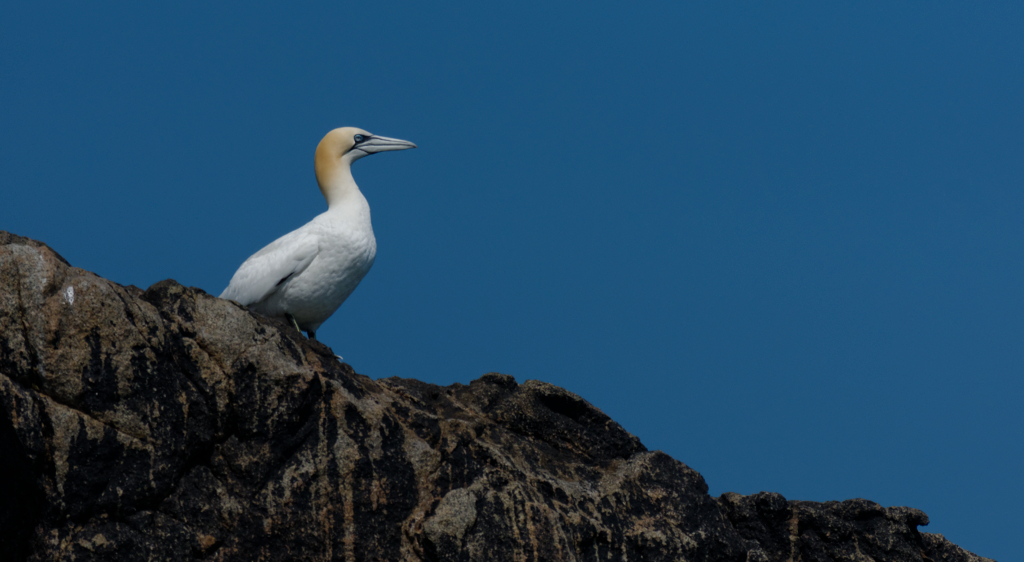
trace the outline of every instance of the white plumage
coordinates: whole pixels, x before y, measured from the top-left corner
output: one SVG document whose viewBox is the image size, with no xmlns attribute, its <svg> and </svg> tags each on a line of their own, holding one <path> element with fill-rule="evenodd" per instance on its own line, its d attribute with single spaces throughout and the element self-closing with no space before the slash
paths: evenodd
<svg viewBox="0 0 1024 562">
<path fill-rule="evenodd" d="M 251 256 L 241 265 L 220 297 L 236 301 L 263 315 L 288 319 L 315 340 L 315 330 L 345 301 L 369 270 L 375 260 L 376 244 L 371 224 L 369 205 L 352 177 L 350 166 L 356 159 L 378 152 L 416 148 L 414 144 L 407 141 L 376 136 L 357 128 L 346 127 L 333 130 L 318 145 L 315 156 L 315 168 L 318 184 L 328 203 L 328 210 L 300 228 L 281 237 Z"/>
</svg>

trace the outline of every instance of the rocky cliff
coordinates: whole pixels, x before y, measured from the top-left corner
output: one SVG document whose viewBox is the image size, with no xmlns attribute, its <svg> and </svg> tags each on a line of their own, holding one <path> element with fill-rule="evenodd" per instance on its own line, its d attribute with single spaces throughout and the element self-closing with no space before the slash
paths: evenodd
<svg viewBox="0 0 1024 562">
<path fill-rule="evenodd" d="M 885 508 L 866 500 L 820 503 L 788 501 L 778 494 L 709 496 L 701 475 L 661 452 L 647 450 L 638 439 L 579 396 L 550 384 L 491 373 L 466 385 L 441 387 L 409 379 L 371 380 L 338 361 L 329 348 L 233 303 L 166 280 L 144 290 L 122 286 L 72 266 L 43 243 L 0 231 L 0 560 L 106 561 L 139 560 L 282 561 L 286 560 L 537 561 L 599 560 L 780 561 L 793 560 L 986 561 L 916 527 L 928 524 L 925 513 L 906 507 Z"/>
</svg>

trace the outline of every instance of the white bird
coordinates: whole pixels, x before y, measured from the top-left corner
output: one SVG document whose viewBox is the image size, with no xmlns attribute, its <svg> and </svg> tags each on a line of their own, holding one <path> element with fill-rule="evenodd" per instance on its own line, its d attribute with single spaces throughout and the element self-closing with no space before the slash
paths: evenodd
<svg viewBox="0 0 1024 562">
<path fill-rule="evenodd" d="M 352 177 L 350 166 L 356 160 L 373 153 L 416 148 L 415 144 L 407 141 L 377 136 L 357 128 L 345 127 L 332 130 L 319 143 L 315 155 L 315 173 L 320 189 L 327 201 L 328 209 L 305 225 L 277 239 L 247 259 L 235 273 L 220 298 L 231 299 L 265 316 L 286 319 L 314 340 L 316 330 L 334 313 L 353 291 L 375 262 L 376 243 L 371 224 L 369 205 Z"/>
</svg>

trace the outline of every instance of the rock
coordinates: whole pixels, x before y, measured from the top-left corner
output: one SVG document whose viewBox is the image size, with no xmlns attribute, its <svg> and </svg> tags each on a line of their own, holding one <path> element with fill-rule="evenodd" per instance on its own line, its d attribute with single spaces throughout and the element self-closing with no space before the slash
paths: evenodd
<svg viewBox="0 0 1024 562">
<path fill-rule="evenodd" d="M 980 562 L 986 560 L 951 544 L 939 535 L 920 534 L 916 526 L 928 524 L 928 517 L 921 511 L 905 507 L 884 508 L 876 503 L 861 499 L 823 503 L 800 501 L 786 501 L 780 494 L 763 492 L 748 496 L 729 493 L 723 494 L 718 500 L 723 512 L 741 536 L 761 549 L 765 560 L 832 560 L 919 561 Z"/>
<path fill-rule="evenodd" d="M 820 503 L 789 501 L 777 494 L 709 496 L 703 477 L 682 463 L 643 446 L 638 439 L 579 396 L 549 384 L 490 373 L 468 384 L 441 387 L 409 379 L 370 380 L 338 360 L 327 346 L 307 340 L 289 326 L 250 313 L 243 307 L 167 280 L 145 290 L 122 286 L 71 266 L 45 244 L 0 231 L 0 513 L 0 560 L 125 561 L 382 560 L 635 560 L 772 561 L 777 560 L 982 561 L 938 536 L 918 533 L 928 517 L 912 508 L 884 508 L 866 500 Z"/>
</svg>

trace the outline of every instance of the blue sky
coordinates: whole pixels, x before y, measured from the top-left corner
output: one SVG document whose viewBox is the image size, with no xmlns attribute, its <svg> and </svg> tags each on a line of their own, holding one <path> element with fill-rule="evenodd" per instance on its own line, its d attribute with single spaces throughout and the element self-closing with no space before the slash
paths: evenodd
<svg viewBox="0 0 1024 562">
<path fill-rule="evenodd" d="M 296 6 L 243 3 L 103 6 L 67 3 L 6 6 L 0 24 L 0 228 L 45 241 L 78 267 L 139 288 L 169 277 L 218 295 L 244 258 L 325 209 L 312 172 L 313 150 L 326 131 L 345 124 L 416 142 L 419 149 L 361 159 L 353 171 L 372 208 L 379 255 L 371 273 L 317 335 L 364 375 L 412 377 L 439 384 L 466 383 L 490 370 L 553 383 L 580 394 L 642 439 L 702 472 L 713 493 L 778 491 L 790 499 L 839 500 L 857 497 L 923 509 L 934 531 L 979 554 L 1003 560 L 1015 558 L 1024 465 L 1024 298 L 1024 139 L 1024 6 L 1019 3 L 562 3 L 331 3 Z"/>
</svg>

